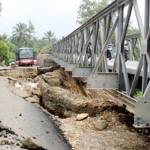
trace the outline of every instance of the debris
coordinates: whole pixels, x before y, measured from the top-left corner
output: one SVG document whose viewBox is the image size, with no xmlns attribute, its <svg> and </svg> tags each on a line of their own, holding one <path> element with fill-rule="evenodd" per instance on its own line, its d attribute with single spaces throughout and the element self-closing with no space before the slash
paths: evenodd
<svg viewBox="0 0 150 150">
<path fill-rule="evenodd" d="M 20 83 L 19 85 L 18 81 L 15 85 L 16 88 L 21 88 L 22 87 Z"/>
<path fill-rule="evenodd" d="M 54 72 L 52 71 L 59 69 L 57 68 L 61 68 L 57 65 L 56 66 L 48 67 L 38 67 L 37 70 L 37 74 L 39 75 L 43 74 L 47 72 Z"/>
<path fill-rule="evenodd" d="M 149 149 L 150 147 L 148 135 L 147 137 L 142 136 L 136 132 L 132 126 L 133 119 L 133 115 L 125 110 L 124 108 L 119 106 L 116 102 L 116 97 L 111 96 L 104 90 L 89 90 L 85 88 L 85 84 L 78 79 L 71 78 L 71 74 L 67 73 L 62 69 L 59 69 L 52 72 L 47 72 L 47 73 L 36 76 L 36 78 L 30 80 L 30 81 L 26 79 L 21 82 L 24 91 L 29 91 L 30 95 L 25 99 L 31 102 L 31 103 L 36 101 L 32 100 L 35 98 L 44 108 L 51 113 L 54 120 L 74 149 L 78 150 L 82 149 L 83 150 L 92 149 L 96 150 L 103 149 L 111 150 L 112 149 L 120 149 L 118 150 L 130 149 L 134 150 L 141 149 Z M 48 134 L 50 132 L 44 131 Z M 32 139 L 36 139 L 33 136 Z M 41 124 L 43 122 L 41 119 Z M 25 85 L 23 82 L 26 82 Z"/>
<path fill-rule="evenodd" d="M 18 80 L 12 77 L 8 77 L 8 80 L 15 81 L 16 82 Z"/>
<path fill-rule="evenodd" d="M 36 96 L 32 96 L 34 97 L 29 97 L 25 98 L 28 102 L 33 103 L 39 103 L 39 98 Z"/>
<path fill-rule="evenodd" d="M 20 116 L 22 116 L 21 112 L 19 115 Z"/>
<path fill-rule="evenodd" d="M 101 131 L 107 128 L 108 126 L 108 122 L 105 120 L 98 120 L 94 122 L 93 125 L 95 129 Z"/>
<path fill-rule="evenodd" d="M 0 126 L 0 132 L 4 131 L 3 134 L 5 133 L 4 132 L 12 134 L 16 135 L 16 133 L 9 128 L 5 126 L 4 127 L 1 123 Z"/>
<path fill-rule="evenodd" d="M 22 148 L 33 150 L 47 150 L 45 149 L 34 142 L 33 141 L 31 138 L 28 138 L 22 141 Z"/>
<path fill-rule="evenodd" d="M 7 140 L 2 140 L 1 142 L 0 140 L 0 145 L 12 145 L 14 143 L 12 143 Z"/>
<path fill-rule="evenodd" d="M 81 113 L 83 114 L 78 114 L 76 118 L 77 121 L 81 121 L 87 118 L 88 118 L 89 115 L 86 113 Z"/>
</svg>

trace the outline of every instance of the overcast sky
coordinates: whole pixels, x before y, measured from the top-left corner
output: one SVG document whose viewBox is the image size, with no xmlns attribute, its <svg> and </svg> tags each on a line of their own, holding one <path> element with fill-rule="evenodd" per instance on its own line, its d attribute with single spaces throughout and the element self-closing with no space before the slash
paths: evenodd
<svg viewBox="0 0 150 150">
<path fill-rule="evenodd" d="M 5 32 L 10 34 L 12 31 L 12 27 L 17 23 L 21 21 L 27 23 L 30 19 L 35 26 L 37 34 L 37 36 L 42 36 L 45 31 L 51 30 L 55 33 L 57 37 L 60 37 L 67 34 L 76 28 L 77 26 L 76 20 L 78 7 L 79 7 L 81 0 L 0 0 L 2 3 L 2 10 L 3 8 L 0 18 L 0 33 L 1 33 Z"/>
<path fill-rule="evenodd" d="M 10 35 L 12 31 L 12 27 L 17 23 L 19 22 L 23 22 L 27 23 L 30 19 L 35 26 L 36 30 L 36 36 L 41 37 L 42 37 L 44 32 L 51 30 L 55 33 L 56 37 L 61 37 L 66 35 L 78 27 L 78 24 L 76 23 L 77 13 L 78 8 L 82 0 L 0 0 L 2 3 L 2 10 L 3 8 L 0 18 L 0 34 L 5 33 L 9 34 Z M 143 8 L 143 0 L 138 0 L 140 3 L 140 9 L 142 12 Z"/>
</svg>

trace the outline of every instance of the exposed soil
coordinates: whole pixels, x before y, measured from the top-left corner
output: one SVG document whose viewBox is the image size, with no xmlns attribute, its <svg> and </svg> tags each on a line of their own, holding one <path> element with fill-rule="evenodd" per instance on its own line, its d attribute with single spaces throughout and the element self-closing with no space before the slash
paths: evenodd
<svg viewBox="0 0 150 150">
<path fill-rule="evenodd" d="M 146 136 L 139 133 L 132 127 L 133 121 L 133 114 L 129 113 L 125 108 L 117 103 L 116 98 L 112 96 L 106 92 L 102 90 L 87 90 L 84 83 L 80 80 L 71 78 L 71 74 L 64 72 L 64 70 L 59 68 L 51 72 L 46 73 L 38 76 L 32 76 L 30 80 L 26 78 L 22 78 L 14 76 L 18 80 L 9 82 L 15 87 L 13 91 L 17 94 L 22 92 L 15 92 L 18 91 L 23 91 L 27 92 L 27 96 L 19 96 L 23 97 L 27 100 L 33 102 L 35 96 L 38 100 L 35 103 L 40 104 L 52 114 L 57 124 L 62 131 L 64 135 L 68 140 L 72 146 L 74 150 L 138 150 L 150 150 L 150 140 L 148 135 Z M 77 117 L 80 113 L 81 115 L 84 113 L 88 114 L 88 117 L 77 122 Z M 30 99 L 33 98 L 33 101 Z M 16 85 L 19 84 L 19 86 Z"/>
</svg>

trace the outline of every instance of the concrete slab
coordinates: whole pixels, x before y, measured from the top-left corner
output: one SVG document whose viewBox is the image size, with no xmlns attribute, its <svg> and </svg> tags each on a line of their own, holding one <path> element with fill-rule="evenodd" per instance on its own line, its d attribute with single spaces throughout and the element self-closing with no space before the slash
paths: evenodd
<svg viewBox="0 0 150 150">
<path fill-rule="evenodd" d="M 118 81 L 118 74 L 116 73 L 96 73 L 98 74 L 94 74 L 90 75 L 90 76 L 87 81 L 87 88 L 92 89 L 118 89 L 119 84 Z"/>
<path fill-rule="evenodd" d="M 90 75 L 92 71 L 92 68 L 84 68 L 76 67 L 78 68 L 74 68 L 72 72 L 72 76 L 75 78 L 88 78 Z"/>
</svg>

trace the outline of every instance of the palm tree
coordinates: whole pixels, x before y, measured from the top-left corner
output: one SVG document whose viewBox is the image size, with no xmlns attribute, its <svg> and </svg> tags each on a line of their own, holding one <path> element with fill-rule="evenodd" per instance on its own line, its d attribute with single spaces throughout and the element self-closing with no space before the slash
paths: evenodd
<svg viewBox="0 0 150 150">
<path fill-rule="evenodd" d="M 27 41 L 26 36 L 27 29 L 27 25 L 23 23 L 18 23 L 18 25 L 17 23 L 15 27 L 12 28 L 14 29 L 12 35 L 12 42 L 13 42 L 20 47 L 25 46 L 26 46 Z"/>
<path fill-rule="evenodd" d="M 54 33 L 51 31 L 49 31 L 44 34 L 45 35 L 44 39 L 47 39 L 49 42 L 50 44 L 54 38 Z"/>
<path fill-rule="evenodd" d="M 48 45 L 49 45 L 47 49 L 49 49 L 49 51 L 51 51 L 54 43 L 56 42 L 56 39 L 53 32 L 50 30 L 48 31 L 43 35 L 45 35 L 43 39 L 48 41 Z"/>
<path fill-rule="evenodd" d="M 23 46 L 27 47 L 32 45 L 32 43 L 34 36 L 33 37 L 34 31 L 34 27 L 31 22 L 32 21 L 29 21 L 29 25 L 24 24 L 26 23 L 21 23 L 21 22 L 15 25 L 13 28 L 14 29 L 12 35 L 12 42 L 16 45 L 18 46 L 16 47 L 23 47 Z"/>
</svg>

